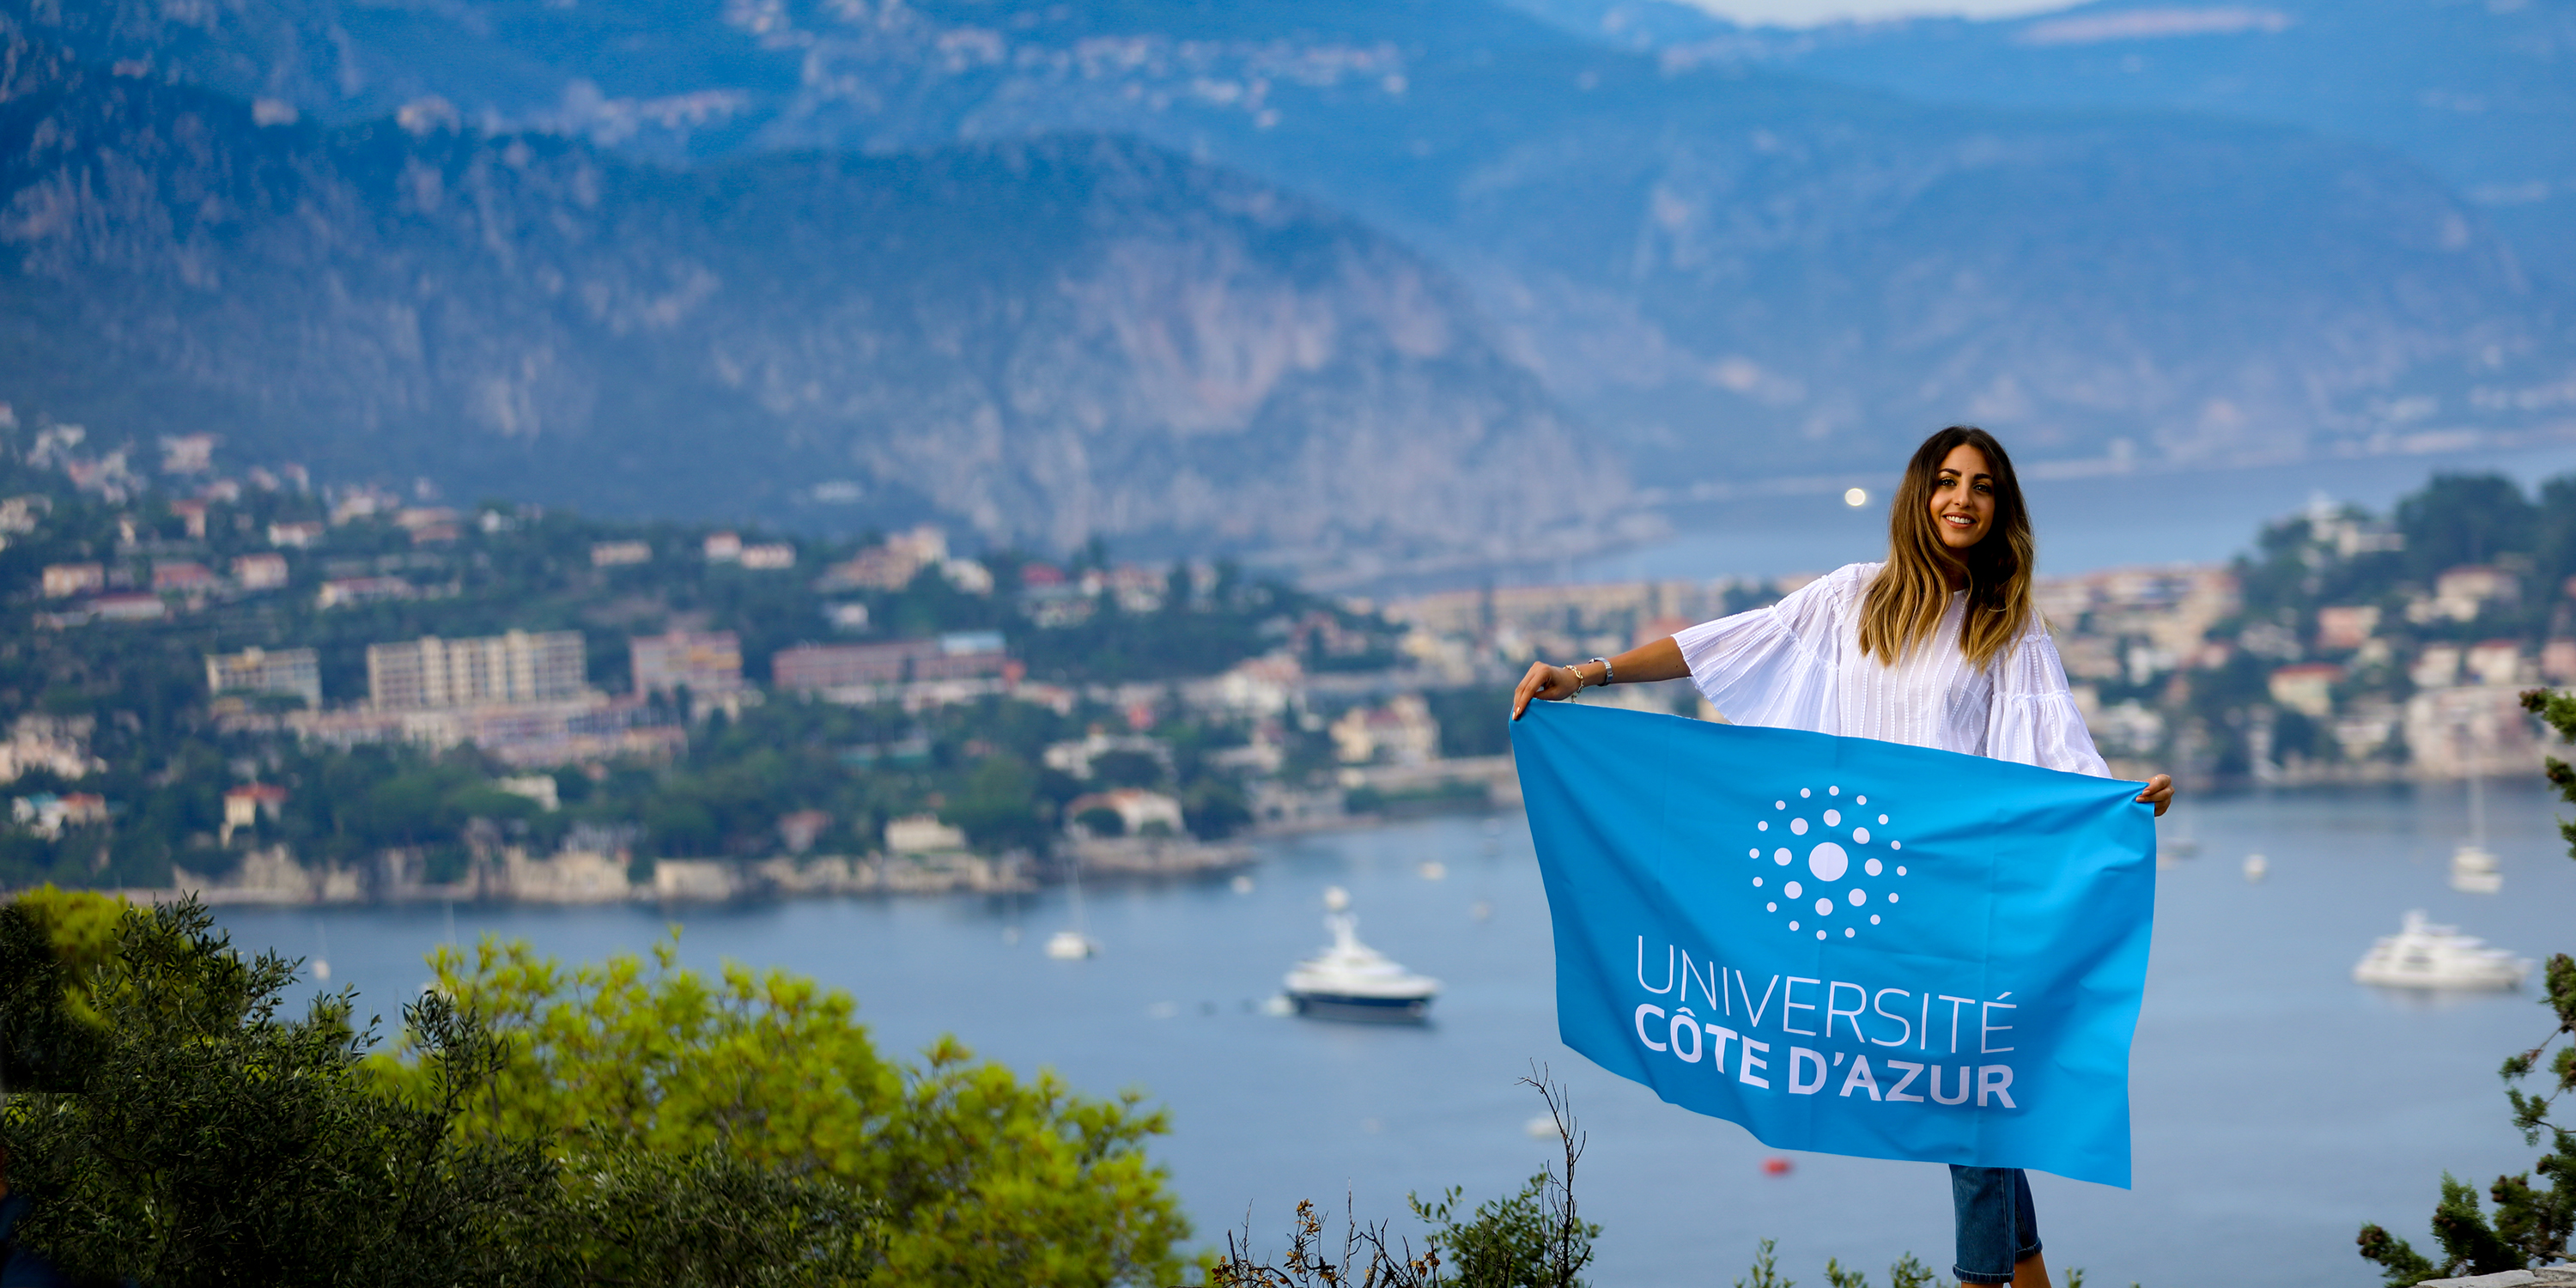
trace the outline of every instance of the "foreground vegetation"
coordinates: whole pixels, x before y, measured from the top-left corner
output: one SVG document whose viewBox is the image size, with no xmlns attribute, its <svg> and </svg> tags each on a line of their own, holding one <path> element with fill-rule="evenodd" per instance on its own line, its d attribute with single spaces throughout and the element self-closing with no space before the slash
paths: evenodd
<svg viewBox="0 0 2576 1288">
<path fill-rule="evenodd" d="M 1349 1217 L 1337 1247 L 1313 1204 L 1301 1205 L 1282 1248 L 1264 1253 L 1248 1228 L 1199 1253 L 1164 1172 L 1145 1151 L 1171 1124 L 1136 1093 L 1088 1098 L 1045 1073 L 1026 1080 L 946 1039 L 912 1062 L 877 1051 L 848 996 L 787 973 L 728 965 L 712 978 L 676 966 L 672 945 L 570 969 L 514 943 L 434 956 L 436 984 L 405 1009 L 399 1035 L 384 1045 L 346 992 L 316 999 L 300 1018 L 281 1005 L 297 967 L 271 953 L 245 957 L 192 902 L 147 909 L 47 887 L 0 905 L 0 1196 L 24 1202 L 8 1241 L 80 1284 L 561 1288 L 637 1284 L 685 1288 L 833 1288 L 868 1283 L 1095 1288 L 1196 1283 L 1244 1288 L 1579 1288 L 1602 1228 L 1578 1216 L 1572 1184 L 1585 1141 L 1559 1086 L 1531 1078 L 1555 1119 L 1564 1153 L 1516 1192 L 1467 1208 L 1458 1189 L 1409 1202 L 1418 1238 Z M 1889 1288 L 1931 1288 L 1937 1279 L 1910 1255 L 1889 1268 Z M 1766 1241 L 1743 1288 L 1788 1288 Z M 1828 1263 L 1833 1288 L 1865 1288 L 1867 1277 Z"/>
<path fill-rule="evenodd" d="M 0 907 L 0 1069 L 11 1091 L 0 1124 L 9 1187 L 32 1202 L 14 1240 L 78 1280 L 148 1284 L 813 1285 L 889 1282 L 1100 1285 L 1178 1282 L 1189 1229 L 1144 1143 L 1169 1125 L 1131 1095 L 1105 1101 L 1076 1094 L 1046 1074 L 1027 1081 L 948 1042 L 917 1064 L 880 1055 L 845 997 L 791 976 L 729 968 L 719 981 L 635 957 L 566 972 L 516 946 L 438 961 L 441 985 L 406 1008 L 400 1042 L 379 1052 L 346 993 L 320 999 L 299 1019 L 280 1010 L 294 966 L 272 955 L 242 956 L 194 905 L 134 910 L 96 896 L 42 892 Z"/>
</svg>

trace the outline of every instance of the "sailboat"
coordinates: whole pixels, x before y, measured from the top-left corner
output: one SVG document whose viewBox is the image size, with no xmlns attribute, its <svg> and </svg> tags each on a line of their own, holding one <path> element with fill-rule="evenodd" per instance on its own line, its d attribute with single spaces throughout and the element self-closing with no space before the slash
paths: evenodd
<svg viewBox="0 0 2576 1288">
<path fill-rule="evenodd" d="M 2455 890 L 2467 893 L 2494 894 L 2500 891 L 2503 882 L 2497 857 L 2485 848 L 2485 826 L 2482 775 L 2472 772 L 2468 780 L 2472 834 L 2470 841 L 2455 850 L 2449 863 L 2449 885 Z"/>
<path fill-rule="evenodd" d="M 1069 884 L 1073 925 L 1057 932 L 1048 939 L 1044 950 L 1049 957 L 1064 960 L 1088 959 L 1099 951 L 1099 945 L 1083 932 L 1084 919 L 1082 898 L 1079 880 L 1080 859 L 1078 855 L 1073 858 Z"/>
<path fill-rule="evenodd" d="M 2192 857 L 2198 854 L 2200 846 L 2193 833 L 2191 814 L 2184 812 L 2177 817 L 2173 837 L 2160 839 L 2157 856 L 2159 868 L 2170 868 L 2180 859 Z"/>
</svg>

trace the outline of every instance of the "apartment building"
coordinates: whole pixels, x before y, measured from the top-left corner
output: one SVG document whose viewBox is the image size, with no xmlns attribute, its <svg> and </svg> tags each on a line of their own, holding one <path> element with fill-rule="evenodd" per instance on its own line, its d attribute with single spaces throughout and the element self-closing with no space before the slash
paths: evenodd
<svg viewBox="0 0 2576 1288">
<path fill-rule="evenodd" d="M 323 704 L 316 650 L 310 648 L 270 650 L 253 647 L 236 653 L 208 655 L 205 660 L 210 694 L 219 695 L 230 693 L 273 693 L 301 695 L 308 708 L 318 708 Z"/>
<path fill-rule="evenodd" d="M 779 651 L 772 659 L 773 683 L 781 690 L 811 692 L 922 681 L 990 678 L 1004 675 L 1007 664 L 1003 638 L 998 632 L 967 632 L 932 638 L 849 645 L 803 645 Z"/>
<path fill-rule="evenodd" d="M 381 710 L 435 709 L 576 699 L 586 691 L 586 655 L 583 635 L 577 631 L 534 633 L 512 631 L 500 636 L 455 640 L 426 637 L 416 641 L 370 645 L 367 657 L 371 705 Z"/>
<path fill-rule="evenodd" d="M 631 670 L 636 694 L 670 693 L 683 687 L 698 695 L 734 692 L 742 687 L 742 656 L 738 636 L 732 631 L 705 632 L 673 631 L 660 636 L 630 637 Z"/>
</svg>

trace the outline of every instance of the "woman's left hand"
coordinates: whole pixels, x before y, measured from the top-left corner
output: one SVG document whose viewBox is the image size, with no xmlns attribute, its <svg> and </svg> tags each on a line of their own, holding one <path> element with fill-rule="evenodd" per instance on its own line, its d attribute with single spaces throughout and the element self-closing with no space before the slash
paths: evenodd
<svg viewBox="0 0 2576 1288">
<path fill-rule="evenodd" d="M 2156 817 L 2160 817 L 2165 813 L 2173 798 L 2174 792 L 2173 779 L 2168 774 L 2157 774 L 2152 777 L 2136 800 L 2141 803 L 2152 803 Z"/>
</svg>

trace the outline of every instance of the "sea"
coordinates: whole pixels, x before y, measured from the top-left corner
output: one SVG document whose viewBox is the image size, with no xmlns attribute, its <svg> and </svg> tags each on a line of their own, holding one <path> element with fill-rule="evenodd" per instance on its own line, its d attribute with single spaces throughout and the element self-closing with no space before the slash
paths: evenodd
<svg viewBox="0 0 2576 1288">
<path fill-rule="evenodd" d="M 1565 1087 L 1585 1145 L 1574 1183 L 1581 1216 L 1603 1226 L 1591 1282 L 1616 1285 L 1725 1284 L 1743 1275 L 1761 1240 L 1775 1240 L 1782 1273 L 1816 1284 L 1829 1257 L 1884 1284 L 1887 1264 L 1908 1251 L 1944 1271 L 1950 1265 L 1948 1181 L 1941 1167 L 1778 1151 L 1599 1070 L 1557 1041 L 1548 910 L 1523 817 L 1502 813 L 1436 817 L 1265 841 L 1243 877 L 1086 887 L 1078 914 L 1070 894 L 810 900 L 693 907 L 453 905 L 223 910 L 235 943 L 312 960 L 303 989 L 355 987 L 364 1013 L 393 1017 L 428 978 L 423 958 L 439 944 L 519 938 L 568 963 L 645 950 L 676 928 L 682 961 L 700 969 L 728 960 L 804 973 L 853 994 L 883 1049 L 915 1053 L 945 1033 L 1026 1075 L 1047 1067 L 1096 1096 L 1131 1088 L 1169 1111 L 1172 1131 L 1151 1146 L 1206 1245 L 1230 1232 L 1277 1252 L 1300 1200 L 1418 1235 L 1404 1199 L 1460 1185 L 1472 1201 L 1511 1192 L 1556 1153 L 1532 1125 L 1544 1106 L 1520 1080 L 1535 1074 Z M 2422 1245 L 2445 1171 L 2484 1187 L 2538 1157 L 2509 1125 L 2498 1064 L 2551 1031 L 2534 985 L 2509 993 L 2425 995 L 2355 985 L 2351 966 L 2411 908 L 2534 959 L 2576 948 L 2576 869 L 2554 820 L 2567 810 L 2535 784 L 2489 784 L 2487 837 L 2505 872 L 2500 896 L 2450 891 L 2445 864 L 2470 827 L 2461 786 L 2405 785 L 2185 798 L 2160 825 L 2168 845 L 2197 851 L 2159 872 L 2153 959 L 2131 1064 L 2136 1183 L 2126 1190 L 2035 1175 L 2038 1222 L 2053 1269 L 2082 1268 L 2092 1284 L 2371 1285 L 2379 1278 L 2353 1247 L 2358 1227 L 2376 1221 Z M 1346 890 L 1365 941 L 1446 984 L 1425 1025 L 1330 1023 L 1272 1013 L 1283 971 L 1324 944 L 1325 891 Z M 1077 923 L 1102 946 L 1090 960 L 1050 960 L 1044 939 Z"/>
</svg>

